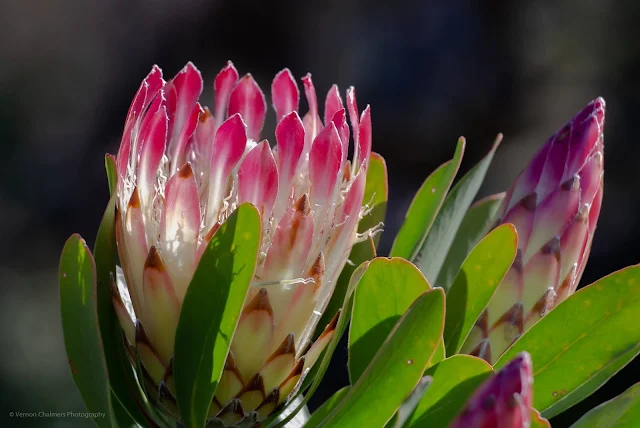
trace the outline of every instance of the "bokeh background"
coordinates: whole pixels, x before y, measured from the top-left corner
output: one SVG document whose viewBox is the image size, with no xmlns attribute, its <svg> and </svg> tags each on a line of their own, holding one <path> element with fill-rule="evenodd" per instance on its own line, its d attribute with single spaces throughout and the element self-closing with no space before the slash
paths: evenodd
<svg viewBox="0 0 640 428">
<path fill-rule="evenodd" d="M 605 200 L 589 263 L 582 281 L 584 285 L 614 270 L 640 262 L 640 199 L 638 171 L 640 120 L 640 3 L 636 1 L 568 0 L 563 1 L 491 0 L 481 2 L 420 0 L 377 2 L 361 0 L 290 1 L 154 0 L 2 0 L 0 20 L 0 426 L 89 426 L 88 420 L 8 419 L 8 411 L 83 411 L 83 407 L 68 370 L 60 326 L 56 263 L 64 240 L 75 231 L 92 243 L 108 196 L 102 155 L 116 152 L 129 102 L 152 64 L 158 63 L 169 78 L 191 59 L 205 76 L 205 103 L 211 104 L 213 78 L 228 58 L 232 59 L 241 73 L 251 72 L 267 93 L 273 75 L 287 65 L 298 78 L 311 70 L 320 95 L 335 81 L 343 89 L 355 84 L 361 106 L 372 104 L 374 149 L 385 156 L 390 172 L 390 206 L 380 252 L 386 254 L 415 191 L 434 168 L 451 157 L 457 137 L 465 134 L 469 143 L 463 169 L 467 170 L 488 151 L 498 131 L 506 136 L 479 197 L 505 189 L 539 146 L 588 101 L 600 95 L 607 100 Z M 555 428 L 567 426 L 590 408 L 640 380 L 640 363 L 633 363 L 589 399 L 552 421 Z M 312 402 L 313 407 L 347 381 L 345 346 L 341 346 L 330 376 Z M 272 112 L 264 135 L 273 135 L 274 119 Z"/>
</svg>

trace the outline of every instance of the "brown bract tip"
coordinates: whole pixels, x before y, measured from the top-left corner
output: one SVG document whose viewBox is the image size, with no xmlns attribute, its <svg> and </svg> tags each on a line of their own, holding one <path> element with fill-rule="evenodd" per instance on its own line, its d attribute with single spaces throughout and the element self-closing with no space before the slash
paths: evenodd
<svg viewBox="0 0 640 428">
<path fill-rule="evenodd" d="M 241 402 L 238 398 L 234 398 L 218 413 L 219 417 L 227 413 L 232 413 L 240 415 L 240 416 L 244 416 L 244 411 Z"/>
<path fill-rule="evenodd" d="M 224 370 L 235 371 L 233 372 L 237 371 L 237 364 L 233 354 L 230 350 L 225 361 Z"/>
<path fill-rule="evenodd" d="M 554 236 L 553 238 L 542 247 L 542 254 L 553 255 L 560 262 L 561 250 L 560 243 L 560 239 L 558 236 Z"/>
<path fill-rule="evenodd" d="M 279 346 L 267 360 L 266 363 L 270 362 L 282 355 L 291 354 L 295 354 L 295 342 L 293 333 L 289 333 L 283 341 Z"/>
<path fill-rule="evenodd" d="M 578 191 L 580 188 L 580 178 L 578 174 L 575 174 L 575 175 L 564 182 L 561 186 L 562 190 L 569 191 Z"/>
<path fill-rule="evenodd" d="M 141 344 L 139 343 L 150 345 L 150 342 L 147 335 L 145 330 L 140 320 L 136 320 L 135 331 L 135 338 L 136 344 Z"/>
<path fill-rule="evenodd" d="M 268 297 L 268 293 L 266 288 L 261 288 L 257 294 L 249 303 L 244 309 L 243 313 L 249 313 L 253 311 L 261 310 L 267 311 L 268 314 L 273 315 L 273 311 Z"/>
<path fill-rule="evenodd" d="M 327 325 L 321 335 L 319 336 L 317 340 L 319 340 L 327 335 L 332 333 L 336 328 L 342 309 L 339 309 L 331 320 Z"/>
<path fill-rule="evenodd" d="M 206 122 L 206 120 L 213 116 L 212 115 L 208 107 L 205 106 L 202 113 L 200 113 L 199 118 L 199 122 L 202 123 Z"/>
<path fill-rule="evenodd" d="M 144 265 L 144 269 L 154 269 L 160 272 L 164 272 L 165 268 L 159 253 L 155 246 L 151 246 L 147 257 Z"/>
<path fill-rule="evenodd" d="M 179 169 L 178 174 L 179 178 L 187 179 L 193 176 L 193 171 L 191 166 L 189 162 L 187 162 Z"/>
<path fill-rule="evenodd" d="M 305 358 L 303 355 L 296 363 L 292 369 L 292 370 L 288 377 L 280 384 L 283 385 L 288 381 L 293 378 L 302 374 L 304 368 Z"/>
<path fill-rule="evenodd" d="M 516 272 L 521 273 L 523 272 L 524 264 L 523 259 L 523 255 L 522 251 L 519 247 L 516 252 L 516 255 L 513 262 L 512 267 Z"/>
<path fill-rule="evenodd" d="M 128 206 L 131 208 L 140 208 L 140 202 L 139 195 L 137 187 L 134 187 L 132 194 L 129 201 Z"/>
<path fill-rule="evenodd" d="M 531 212 L 535 211 L 535 210 L 537 206 L 537 193 L 535 192 L 531 192 L 531 193 L 527 195 L 521 200 L 521 204 L 525 210 Z"/>
<path fill-rule="evenodd" d="M 258 410 L 270 404 L 277 404 L 279 400 L 279 388 L 275 388 L 274 390 L 269 393 L 260 405 L 257 410 Z"/>
<path fill-rule="evenodd" d="M 296 211 L 301 212 L 305 215 L 305 216 L 309 214 L 310 210 L 310 204 L 309 199 L 307 194 L 303 194 L 296 202 L 295 207 Z"/>
<path fill-rule="evenodd" d="M 308 272 L 308 276 L 314 279 L 315 287 L 316 291 L 321 286 L 325 271 L 325 267 L 324 256 L 322 252 L 321 252 L 314 263 L 310 268 Z"/>
<path fill-rule="evenodd" d="M 262 377 L 259 372 L 251 377 L 247 383 L 243 388 L 235 397 L 241 397 L 244 393 L 254 391 L 259 391 L 263 393 L 263 397 L 265 392 L 264 389 L 264 382 Z"/>
</svg>

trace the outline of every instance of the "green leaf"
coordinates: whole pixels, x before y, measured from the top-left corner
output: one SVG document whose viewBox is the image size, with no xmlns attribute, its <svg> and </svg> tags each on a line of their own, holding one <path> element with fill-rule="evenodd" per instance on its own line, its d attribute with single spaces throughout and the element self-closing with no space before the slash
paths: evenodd
<svg viewBox="0 0 640 428">
<path fill-rule="evenodd" d="M 479 358 L 467 355 L 454 355 L 444 360 L 427 370 L 425 374 L 431 376 L 433 380 L 428 392 L 421 400 L 412 416 L 405 426 L 415 428 L 428 426 L 431 428 L 446 427 L 463 408 L 468 399 L 481 383 L 489 377 L 493 372 L 491 365 Z"/>
<path fill-rule="evenodd" d="M 403 403 L 398 410 L 395 416 L 394 428 L 403 428 L 408 420 L 414 413 L 420 401 L 423 397 L 426 391 L 431 384 L 433 379 L 429 376 L 424 376 L 419 382 L 415 389 L 411 393 L 407 399 Z"/>
<path fill-rule="evenodd" d="M 372 206 L 371 211 L 359 221 L 358 232 L 363 233 L 384 221 L 386 213 L 388 194 L 387 173 L 386 164 L 382 156 L 374 152 L 370 155 L 370 161 L 367 174 L 363 203 Z M 319 336 L 338 310 L 342 307 L 351 276 L 357 267 L 364 262 L 373 259 L 376 255 L 376 249 L 381 233 L 376 236 L 354 245 L 349 256 L 350 263 L 345 265 L 339 277 L 329 302 L 320 320 L 317 325 L 315 337 Z"/>
<path fill-rule="evenodd" d="M 618 396 L 592 409 L 573 425 L 572 428 L 620 428 L 625 427 L 632 428 L 637 427 L 640 416 L 640 383 L 637 383 Z"/>
<path fill-rule="evenodd" d="M 425 275 L 432 285 L 441 286 L 434 282 L 438 277 L 452 243 L 468 209 L 480 188 L 493 157 L 502 138 L 500 134 L 489 153 L 465 175 L 461 179 L 449 193 L 429 231 L 429 233 L 417 253 L 413 254 L 411 259 Z"/>
<path fill-rule="evenodd" d="M 444 328 L 444 293 L 442 289 L 434 289 L 425 293 L 417 299 L 395 326 L 366 370 L 353 386 L 339 407 L 322 423 L 322 427 L 369 427 L 384 426 L 393 416 L 404 400 L 417 385 L 434 354 Z"/>
<path fill-rule="evenodd" d="M 546 414 L 555 415 L 560 414 L 574 405 L 580 402 L 596 391 L 630 362 L 640 353 L 640 342 L 637 345 L 610 362 L 595 375 L 590 379 L 571 392 L 565 395 L 563 400 L 560 401 L 546 410 Z"/>
<path fill-rule="evenodd" d="M 532 409 L 531 422 L 531 428 L 551 428 L 551 425 L 549 421 L 543 417 L 541 415 L 536 409 Z"/>
<path fill-rule="evenodd" d="M 332 356 L 345 329 L 350 316 L 353 301 L 352 296 L 357 285 L 368 266 L 369 262 L 365 262 L 358 267 L 352 275 L 339 316 L 335 331 L 331 340 L 323 352 L 324 355 L 316 363 L 306 378 L 313 377 L 308 391 L 300 403 L 289 416 L 279 421 L 275 421 L 277 415 L 274 415 L 262 424 L 270 428 L 282 428 L 295 417 L 299 410 L 303 408 L 313 395 L 318 387 L 329 365 Z M 299 391 L 306 390 L 305 380 Z"/>
<path fill-rule="evenodd" d="M 105 167 L 107 175 L 109 194 L 113 195 L 116 188 L 117 182 L 118 177 L 115 156 L 108 154 L 105 157 Z"/>
<path fill-rule="evenodd" d="M 96 267 L 92 256 L 83 239 L 75 233 L 66 242 L 61 255 L 59 276 L 62 324 L 67 355 L 73 378 L 90 413 L 101 413 L 106 416 L 92 418 L 99 427 L 117 426 L 114 420 L 107 368 L 103 352 L 103 345 L 100 336 L 96 303 Z"/>
<path fill-rule="evenodd" d="M 505 224 L 498 227 L 481 240 L 465 260 L 447 296 L 446 319 L 444 338 L 448 356 L 458 353 L 478 319 L 489 303 L 497 288 L 511 266 L 516 255 L 518 238 L 515 227 L 510 224 Z"/>
<path fill-rule="evenodd" d="M 254 273 L 261 236 L 260 214 L 252 205 L 245 203 L 238 207 L 216 232 L 203 254 L 185 296 L 176 333 L 174 363 L 174 371 L 177 400 L 185 427 L 200 428 L 204 426 L 208 411 L 226 360 L 229 348 L 250 283 Z"/>
<path fill-rule="evenodd" d="M 318 408 L 315 411 L 307 422 L 304 426 L 306 428 L 310 428 L 317 427 L 341 402 L 346 396 L 350 390 L 351 386 L 346 386 L 337 391 Z"/>
<path fill-rule="evenodd" d="M 558 404 L 568 399 L 578 389 L 583 398 L 594 392 L 605 378 L 600 375 L 604 372 L 612 376 L 611 366 L 622 356 L 637 353 L 637 347 L 640 340 L 640 326 L 637 322 L 637 314 L 640 310 L 640 264 L 619 271 L 603 278 L 579 291 L 560 304 L 528 330 L 495 364 L 496 369 L 503 366 L 520 352 L 526 350 L 531 354 L 534 367 L 534 405 L 547 419 L 559 413 Z M 598 378 L 598 382 L 593 382 L 593 378 Z"/>
<path fill-rule="evenodd" d="M 348 365 L 351 384 L 356 382 L 374 357 L 387 337 L 401 317 L 416 299 L 431 288 L 419 270 L 412 263 L 400 258 L 377 258 L 370 262 L 355 291 L 349 334 L 349 350 Z"/>
<path fill-rule="evenodd" d="M 137 423 L 144 426 L 148 423 L 148 416 L 145 410 L 146 405 L 132 367 L 126 354 L 122 330 L 112 303 L 112 283 L 116 274 L 116 262 L 115 217 L 116 193 L 114 180 L 117 176 L 115 160 L 110 154 L 105 157 L 105 163 L 112 193 L 98 230 L 94 248 L 97 284 L 96 288 L 97 298 L 97 311 L 106 364 L 108 369 L 110 385 L 113 393 L 128 415 Z M 117 403 L 113 403 L 115 409 Z M 116 415 L 122 415 L 122 411 Z"/>
<path fill-rule="evenodd" d="M 492 195 L 478 201 L 471 206 L 465 215 L 452 243 L 437 279 L 436 283 L 448 291 L 456 276 L 464 260 L 480 240 L 488 233 L 495 222 L 497 213 L 504 198 L 505 194 L 501 193 Z"/>
<path fill-rule="evenodd" d="M 458 141 L 453 158 L 436 169 L 425 181 L 416 194 L 408 210 L 403 223 L 395 239 L 389 256 L 396 257 L 401 257 L 409 260 L 413 260 L 422 247 L 433 224 L 460 166 L 465 148 L 465 140 L 462 136 Z"/>
</svg>

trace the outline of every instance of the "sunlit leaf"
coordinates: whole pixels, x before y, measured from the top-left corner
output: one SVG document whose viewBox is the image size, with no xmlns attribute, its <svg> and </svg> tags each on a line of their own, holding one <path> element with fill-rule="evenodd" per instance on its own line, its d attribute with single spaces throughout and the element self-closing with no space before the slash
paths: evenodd
<svg viewBox="0 0 640 428">
<path fill-rule="evenodd" d="M 425 373 L 433 378 L 432 383 L 427 393 L 422 398 L 411 418 L 405 426 L 414 428 L 425 427 L 435 428 L 440 427 L 445 428 L 463 408 L 465 404 L 477 387 L 493 373 L 491 366 L 485 361 L 479 358 L 467 355 L 454 355 L 429 368 Z"/>
<path fill-rule="evenodd" d="M 400 318 L 416 299 L 430 288 L 426 280 L 419 270 L 409 262 L 400 258 L 376 258 L 371 262 L 360 280 L 355 292 L 349 334 L 349 354 L 348 365 L 351 383 L 354 384 L 365 370 L 385 340 Z"/>
<path fill-rule="evenodd" d="M 460 180 L 448 194 L 433 223 L 426 238 L 420 247 L 418 252 L 413 254 L 411 259 L 425 275 L 432 285 L 441 286 L 434 282 L 438 277 L 459 228 L 484 179 L 487 171 L 502 137 L 499 135 L 494 145 L 487 155 L 466 174 Z"/>
<path fill-rule="evenodd" d="M 471 251 L 482 238 L 488 233 L 495 222 L 497 213 L 504 198 L 505 194 L 501 193 L 489 196 L 478 201 L 471 206 L 466 214 L 460 225 L 446 257 L 436 283 L 448 291 L 458 272 L 462 263 Z"/>
<path fill-rule="evenodd" d="M 640 383 L 637 383 L 618 396 L 592 409 L 573 425 L 572 428 L 621 428 L 626 427 L 630 428 L 637 427 L 640 420 Z"/>
<path fill-rule="evenodd" d="M 59 274 L 61 310 L 65 346 L 72 376 L 80 392 L 88 411 L 97 415 L 103 413 L 104 417 L 97 416 L 92 418 L 99 427 L 117 426 L 114 419 L 107 367 L 104 357 L 102 341 L 100 335 L 96 302 L 96 270 L 94 260 L 85 242 L 79 235 L 75 234 L 67 240 L 61 256 Z"/>
<path fill-rule="evenodd" d="M 516 255 L 518 239 L 515 227 L 510 224 L 505 224 L 498 227 L 481 240 L 465 260 L 447 295 L 447 306 L 444 338 L 448 356 L 458 353 L 478 319 L 489 303 L 497 288 L 511 266 Z"/>
<path fill-rule="evenodd" d="M 618 360 L 623 354 L 630 358 L 622 363 L 628 362 L 637 350 L 640 339 L 640 325 L 637 321 L 637 315 L 640 311 L 640 266 L 633 266 L 607 276 L 577 292 L 555 308 L 532 327 L 496 362 L 495 367 L 500 368 L 522 351 L 527 350 L 531 355 L 534 367 L 534 407 L 540 410 L 543 416 L 550 418 L 560 412 L 559 403 L 569 399 L 576 391 L 580 391 L 580 397 L 584 398 L 595 391 L 605 379 L 601 374 L 613 375 L 612 364 L 622 367 Z M 599 382 L 592 382 L 597 377 Z"/>
<path fill-rule="evenodd" d="M 320 426 L 325 427 L 373 427 L 384 426 L 393 416 L 404 400 L 418 383 L 435 352 L 444 327 L 444 293 L 442 289 L 432 289 L 418 298 L 398 322 L 368 367 L 351 389 L 340 405 Z"/>
<path fill-rule="evenodd" d="M 460 166 L 465 148 L 465 140 L 462 136 L 458 141 L 453 158 L 436 169 L 425 181 L 416 194 L 408 210 L 403 223 L 394 241 L 390 254 L 394 257 L 401 257 L 412 261 L 421 249 L 433 224 Z"/>
<path fill-rule="evenodd" d="M 246 203 L 239 206 L 216 232 L 204 252 L 185 295 L 175 339 L 174 371 L 177 401 L 185 426 L 191 428 L 201 428 L 204 424 L 223 368 L 249 285 L 254 273 L 261 236 L 260 213 L 251 205 Z"/>
</svg>

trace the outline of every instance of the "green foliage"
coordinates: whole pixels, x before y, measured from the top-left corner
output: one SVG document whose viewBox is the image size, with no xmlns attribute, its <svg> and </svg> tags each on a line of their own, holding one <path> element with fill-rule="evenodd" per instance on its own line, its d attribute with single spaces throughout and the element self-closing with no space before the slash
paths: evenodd
<svg viewBox="0 0 640 428">
<path fill-rule="evenodd" d="M 489 153 L 465 175 L 459 181 L 447 196 L 418 252 L 412 255 L 411 261 L 423 272 L 428 280 L 435 286 L 441 286 L 434 282 L 438 277 L 459 228 L 484 179 L 501 139 L 500 135 Z"/>
<path fill-rule="evenodd" d="M 465 147 L 465 140 L 462 136 L 458 141 L 453 159 L 445 163 L 435 170 L 425 181 L 418 191 L 409 208 L 403 224 L 394 241 L 390 254 L 394 257 L 401 257 L 413 261 L 420 250 L 440 209 L 460 166 Z"/>
<path fill-rule="evenodd" d="M 351 383 L 354 384 L 365 370 L 390 332 L 404 313 L 419 296 L 431 288 L 424 277 L 416 267 L 404 259 L 396 258 L 377 258 L 371 261 L 359 282 L 355 292 L 349 334 L 349 357 L 348 364 Z"/>
<path fill-rule="evenodd" d="M 250 283 L 253 277 L 260 243 L 261 233 L 260 215 L 256 208 L 247 203 L 239 206 L 217 231 L 204 252 L 189 286 L 184 300 L 175 339 L 174 372 L 178 405 L 185 427 L 199 428 L 204 426 L 210 405 L 225 363 L 231 342 Z"/>
<path fill-rule="evenodd" d="M 93 258 L 83 239 L 77 234 L 71 236 L 67 241 L 62 252 L 59 275 L 61 311 L 65 345 L 72 376 L 82 396 L 88 411 L 92 413 L 103 413 L 105 417 L 97 417 L 92 420 L 100 427 L 117 427 L 114 419 L 107 367 L 104 357 L 97 312 L 96 269 Z"/>
<path fill-rule="evenodd" d="M 492 367 L 482 359 L 466 355 L 454 355 L 429 368 L 425 373 L 434 379 L 427 393 L 422 397 L 415 411 L 404 427 L 416 428 L 427 426 L 435 428 L 440 427 L 446 428 L 463 407 L 467 400 L 478 386 L 493 373 Z"/>
<path fill-rule="evenodd" d="M 353 386 L 342 402 L 322 424 L 323 427 L 364 426 L 384 426 L 393 416 L 404 400 L 418 383 L 435 352 L 444 327 L 444 292 L 439 288 L 427 292 L 418 298 L 399 321 L 365 371 Z"/>
<path fill-rule="evenodd" d="M 546 417 L 552 417 L 567 408 L 561 405 L 575 394 L 579 395 L 577 402 L 594 392 L 605 378 L 599 377 L 598 385 L 590 381 L 604 372 L 614 375 L 607 367 L 624 354 L 629 362 L 636 353 L 640 339 L 640 329 L 637 323 L 637 315 L 640 310 L 640 266 L 633 266 L 614 273 L 580 290 L 562 303 L 539 321 L 518 340 L 495 364 L 497 370 L 522 351 L 526 350 L 531 354 L 534 366 L 534 405 Z"/>
<path fill-rule="evenodd" d="M 489 303 L 497 288 L 511 266 L 515 257 L 517 249 L 517 235 L 514 225 L 506 224 L 495 229 L 489 234 L 476 246 L 463 263 L 447 296 L 447 311 L 444 338 L 447 350 L 447 355 L 453 355 L 459 352 L 476 322 Z"/>
<path fill-rule="evenodd" d="M 587 413 L 578 421 L 571 428 L 621 428 L 625 427 L 632 428 L 638 425 L 638 421 L 640 421 L 640 383 L 636 383 L 620 395 L 596 407 Z"/>
<path fill-rule="evenodd" d="M 449 290 L 464 260 L 471 251 L 495 224 L 496 216 L 504 198 L 504 193 L 492 195 L 478 201 L 471 206 L 465 215 L 452 243 L 437 279 L 435 283 L 442 287 L 446 290 Z"/>
</svg>

